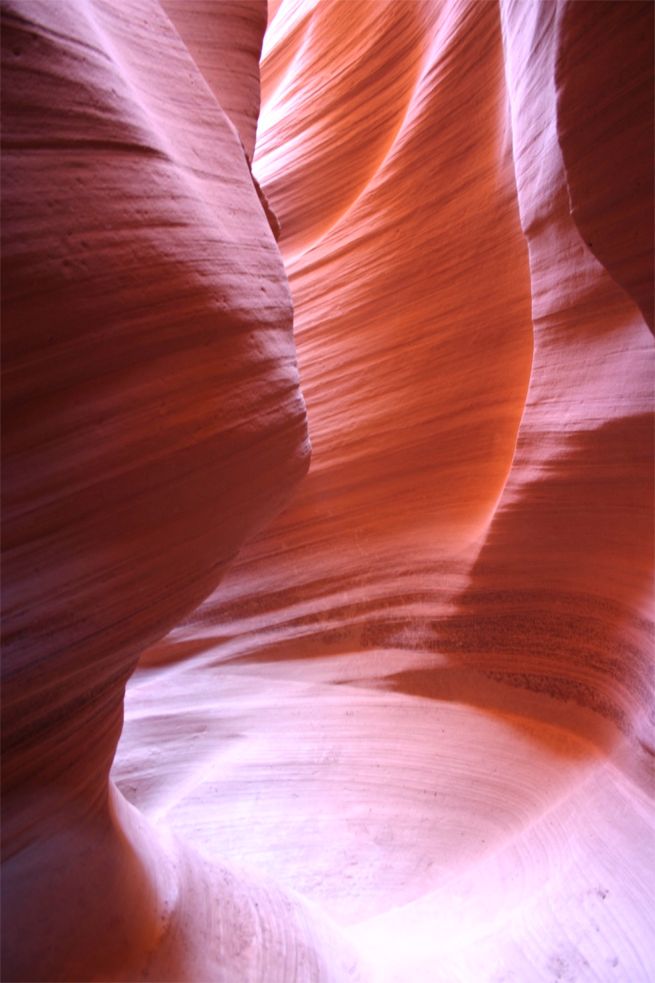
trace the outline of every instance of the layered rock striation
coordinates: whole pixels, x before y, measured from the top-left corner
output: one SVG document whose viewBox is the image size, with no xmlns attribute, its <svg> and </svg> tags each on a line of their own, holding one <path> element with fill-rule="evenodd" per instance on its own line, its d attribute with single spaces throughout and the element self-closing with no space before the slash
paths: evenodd
<svg viewBox="0 0 655 983">
<path fill-rule="evenodd" d="M 559 979 L 647 983 L 653 968 L 654 776 L 652 624 L 653 382 L 652 296 L 653 6 L 649 3 L 338 0 L 271 2 L 258 75 L 266 9 L 259 2 L 10 0 L 3 5 L 4 367 L 4 865 L 7 980 L 373 980 L 478 983 Z"/>
<path fill-rule="evenodd" d="M 292 308 L 284 267 L 254 185 L 245 148 L 252 150 L 259 95 L 257 61 L 267 12 L 262 4 L 171 6 L 170 17 L 159 3 L 37 2 L 3 4 L 3 604 L 4 608 L 3 741 L 4 971 L 8 980 L 168 979 L 248 978 L 250 947 L 233 954 L 233 925 L 208 947 L 200 917 L 213 890 L 229 904 L 230 892 L 176 872 L 194 862 L 179 859 L 177 847 L 160 848 L 144 823 L 107 781 L 122 723 L 124 686 L 143 647 L 157 639 L 213 589 L 244 539 L 273 515 L 308 468 L 309 449 L 292 334 Z M 234 69 L 215 51 L 222 70 L 207 82 L 175 27 L 179 13 L 182 34 L 202 30 L 206 52 L 213 34 L 234 54 Z M 246 888 L 241 903 L 244 925 L 254 921 Z M 215 94 L 225 90 L 225 112 Z"/>
</svg>

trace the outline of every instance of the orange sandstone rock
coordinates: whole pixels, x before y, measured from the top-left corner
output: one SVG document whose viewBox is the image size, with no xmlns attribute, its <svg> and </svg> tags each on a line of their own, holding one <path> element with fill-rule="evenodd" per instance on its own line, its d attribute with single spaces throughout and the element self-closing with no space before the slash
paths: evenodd
<svg viewBox="0 0 655 983">
<path fill-rule="evenodd" d="M 289 508 L 242 551 L 218 591 L 146 656 L 128 693 L 126 726 L 115 773 L 144 810 L 219 856 L 225 852 L 266 868 L 319 903 L 347 929 L 380 981 L 453 981 L 650 979 L 655 941 L 646 912 L 653 904 L 652 637 L 652 339 L 643 318 L 643 259 L 652 229 L 647 189 L 627 179 L 652 165 L 648 149 L 653 71 L 644 40 L 652 35 L 652 7 L 619 4 L 427 3 L 280 3 L 268 28 L 262 66 L 262 109 L 254 170 L 278 215 L 294 303 L 299 362 L 313 446 L 312 469 Z"/>
<path fill-rule="evenodd" d="M 364 978 L 386 983 L 491 983 L 561 979 L 646 982 L 653 971 L 652 572 L 652 184 L 652 4 L 618 3 L 341 0 L 271 2 L 263 49 L 261 114 L 257 64 L 265 18 L 263 4 L 167 0 L 8 1 L 4 6 L 4 606 L 4 966 L 7 980 L 166 980 L 285 983 Z M 278 217 L 313 452 L 311 469 L 284 512 L 279 511 L 307 468 L 308 452 L 285 272 L 249 165 Z"/>
<path fill-rule="evenodd" d="M 124 685 L 142 648 L 162 635 L 215 586 L 243 540 L 276 512 L 306 470 L 309 452 L 292 335 L 292 310 L 284 267 L 256 192 L 239 136 L 159 3 L 9 2 L 3 6 L 3 549 L 4 594 L 3 741 L 4 972 L 6 980 L 172 979 L 244 979 L 261 958 L 270 979 L 287 977 L 278 950 L 262 955 L 248 937 L 235 952 L 234 931 L 276 931 L 258 927 L 247 888 L 241 888 L 243 915 L 223 913 L 216 939 L 206 945 L 207 926 L 196 919 L 212 891 L 229 907 L 231 893 L 205 873 L 185 882 L 177 848 L 160 847 L 147 826 L 107 783 L 121 726 Z M 238 7 L 222 9 L 235 58 L 248 67 L 249 85 L 223 80 L 227 101 L 249 144 L 258 107 L 257 58 L 266 16 L 260 4 L 243 25 Z M 280 929 L 293 952 L 293 906 L 285 901 L 290 915 Z"/>
</svg>

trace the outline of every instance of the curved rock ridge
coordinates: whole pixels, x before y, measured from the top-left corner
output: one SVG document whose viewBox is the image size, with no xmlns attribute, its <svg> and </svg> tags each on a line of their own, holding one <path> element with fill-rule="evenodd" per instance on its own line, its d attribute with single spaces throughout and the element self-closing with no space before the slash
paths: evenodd
<svg viewBox="0 0 655 983">
<path fill-rule="evenodd" d="M 267 5 L 259 0 L 221 0 L 220 5 L 211 0 L 162 0 L 161 5 L 177 30 L 203 79 L 209 86 L 221 108 L 238 130 L 249 162 L 252 162 L 260 103 L 259 57 L 267 18 Z M 202 81 L 196 76 L 196 85 Z"/>
<path fill-rule="evenodd" d="M 254 170 L 280 220 L 282 248 L 294 300 L 298 356 L 313 448 L 312 467 L 289 507 L 243 551 L 215 594 L 144 657 L 128 692 L 125 729 L 115 768 L 120 783 L 148 814 L 195 839 L 209 853 L 242 857 L 323 905 L 348 931 L 381 981 L 650 980 L 655 941 L 645 913 L 652 905 L 653 871 L 652 453 L 653 343 L 647 328 L 652 253 L 650 183 L 641 177 L 652 161 L 652 4 L 299 2 L 272 4 L 262 63 L 262 102 Z"/>
<path fill-rule="evenodd" d="M 187 845 L 160 838 L 107 780 L 122 724 L 124 687 L 141 650 L 164 633 L 213 589 L 242 542 L 276 513 L 307 469 L 309 448 L 292 332 L 292 309 L 286 274 L 248 165 L 259 104 L 258 59 L 266 17 L 265 5 L 168 5 L 171 17 L 156 0 L 50 2 L 11 0 L 2 7 L 3 88 L 3 979 L 8 981 L 169 980 L 352 979 L 355 973 L 345 942 L 342 961 L 328 920 L 300 899 L 201 859 Z M 205 80 L 196 59 L 217 58 L 221 68 Z M 226 42 L 234 63 L 215 53 Z"/>
<path fill-rule="evenodd" d="M 565 166 L 571 213 L 587 245 L 601 263 L 638 304 L 652 331 L 654 326 L 653 222 L 648 219 L 655 213 L 652 162 L 655 156 L 655 115 L 653 111 L 652 67 L 655 60 L 655 37 L 652 4 L 632 1 L 628 6 L 614 3 L 603 9 L 595 2 L 586 4 L 568 3 L 562 14 L 560 43 L 556 63 L 558 134 Z M 610 125 L 619 103 L 622 107 L 621 126 Z"/>
<path fill-rule="evenodd" d="M 175 983 L 536 983 L 540 981 L 647 983 L 654 975 L 655 861 L 652 586 L 653 550 L 652 128 L 653 4 L 552 0 L 269 0 L 249 0 L 5 0 L 3 7 L 3 979 L 10 981 L 148 980 Z"/>
<path fill-rule="evenodd" d="M 218 593 L 144 661 L 154 664 L 218 641 L 215 658 L 298 652 L 307 644 L 404 647 L 447 656 L 451 668 L 477 672 L 481 695 L 497 675 L 518 703 L 531 692 L 558 697 L 547 713 L 558 719 L 563 696 L 572 727 L 579 707 L 593 710 L 631 737 L 646 737 L 650 671 L 648 608 L 652 552 L 650 441 L 653 351 L 639 311 L 590 251 L 570 214 L 570 177 L 562 157 L 563 46 L 569 46 L 569 5 L 389 4 L 281 4 L 272 22 L 263 65 L 263 103 L 255 171 L 277 212 L 295 305 L 298 352 L 314 452 L 313 466 L 290 508 L 242 554 Z M 636 104 L 612 102 L 618 131 L 624 113 L 645 129 L 642 82 L 648 63 L 634 65 Z M 636 4 L 626 21 L 631 33 L 647 33 L 652 9 Z M 397 77 L 378 69 L 397 46 L 403 58 L 414 37 L 414 52 L 396 63 Z M 600 4 L 609 26 L 618 20 L 615 5 Z M 337 145 L 354 167 L 337 167 Z M 645 206 L 638 232 L 649 228 Z M 333 58 L 330 77 L 319 67 Z"/>
</svg>

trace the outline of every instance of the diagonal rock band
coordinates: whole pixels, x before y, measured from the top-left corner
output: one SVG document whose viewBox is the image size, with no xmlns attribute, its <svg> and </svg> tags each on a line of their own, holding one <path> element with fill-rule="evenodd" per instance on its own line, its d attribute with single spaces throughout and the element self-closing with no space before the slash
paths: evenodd
<svg viewBox="0 0 655 983">
<path fill-rule="evenodd" d="M 2 338 L 3 472 L 2 979 L 9 983 L 151 980 L 155 983 L 533 983 L 551 979 L 645 983 L 654 977 L 652 772 L 653 372 L 652 308 L 653 6 L 650 2 L 411 0 L 2 0 Z"/>
</svg>

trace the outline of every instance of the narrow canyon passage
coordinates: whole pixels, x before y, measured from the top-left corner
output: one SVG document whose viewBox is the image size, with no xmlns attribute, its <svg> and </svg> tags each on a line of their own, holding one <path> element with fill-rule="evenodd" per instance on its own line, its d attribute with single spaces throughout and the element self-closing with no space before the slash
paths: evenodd
<svg viewBox="0 0 655 983">
<path fill-rule="evenodd" d="M 653 644 L 653 4 L 628 0 L 268 0 L 6 0 L 3 4 L 3 535 L 5 656 L 3 670 L 3 980 L 223 983 L 647 983 L 655 978 L 655 762 Z"/>
</svg>

